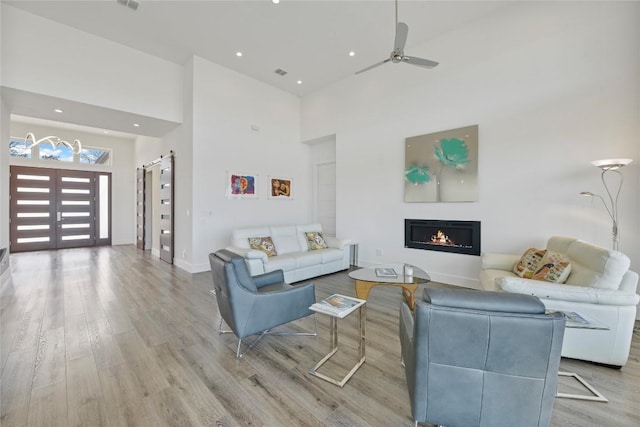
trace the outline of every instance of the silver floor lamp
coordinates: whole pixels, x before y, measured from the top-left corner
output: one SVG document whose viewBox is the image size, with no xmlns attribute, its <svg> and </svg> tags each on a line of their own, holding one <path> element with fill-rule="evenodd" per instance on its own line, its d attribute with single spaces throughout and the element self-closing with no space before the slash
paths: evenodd
<svg viewBox="0 0 640 427">
<path fill-rule="evenodd" d="M 603 204 L 612 221 L 612 228 L 613 250 L 618 250 L 619 235 L 618 222 L 618 199 L 623 182 L 623 176 L 619 169 L 631 163 L 633 159 L 606 159 L 593 161 L 592 164 L 602 169 L 601 175 L 601 179 L 608 196 L 609 204 L 601 195 L 586 191 L 580 193 L 581 195 L 599 198 Z M 609 186 L 606 177 L 611 175 L 611 173 L 618 177 L 617 188 L 613 194 Z"/>
</svg>

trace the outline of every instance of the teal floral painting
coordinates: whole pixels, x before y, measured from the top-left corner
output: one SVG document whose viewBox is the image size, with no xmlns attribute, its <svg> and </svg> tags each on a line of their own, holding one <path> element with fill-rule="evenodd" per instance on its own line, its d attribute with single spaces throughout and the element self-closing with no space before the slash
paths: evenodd
<svg viewBox="0 0 640 427">
<path fill-rule="evenodd" d="M 435 154 L 437 159 L 444 165 L 455 167 L 457 169 L 463 169 L 470 161 L 468 157 L 468 149 L 465 141 L 458 138 L 452 138 L 448 139 L 443 139 L 440 141 L 440 145 L 435 147 Z"/>
<path fill-rule="evenodd" d="M 464 127 L 406 138 L 405 147 L 405 202 L 466 202 L 477 201 L 478 149 L 478 125 Z"/>
</svg>

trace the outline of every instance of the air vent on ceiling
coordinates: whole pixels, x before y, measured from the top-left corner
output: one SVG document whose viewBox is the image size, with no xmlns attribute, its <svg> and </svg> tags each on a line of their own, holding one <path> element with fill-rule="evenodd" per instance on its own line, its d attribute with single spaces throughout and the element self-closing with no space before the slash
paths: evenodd
<svg viewBox="0 0 640 427">
<path fill-rule="evenodd" d="M 135 11 L 136 10 L 137 10 L 139 6 L 139 2 L 134 0 L 116 0 L 118 3 L 131 9 Z"/>
<path fill-rule="evenodd" d="M 288 72 L 279 68 L 274 71 L 274 72 L 279 75 L 282 76 L 286 75 L 287 73 Z"/>
</svg>

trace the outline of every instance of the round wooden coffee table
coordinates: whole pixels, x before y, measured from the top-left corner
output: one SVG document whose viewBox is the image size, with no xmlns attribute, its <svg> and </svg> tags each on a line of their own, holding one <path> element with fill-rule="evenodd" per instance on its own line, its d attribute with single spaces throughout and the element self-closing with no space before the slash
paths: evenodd
<svg viewBox="0 0 640 427">
<path fill-rule="evenodd" d="M 363 268 L 349 272 L 349 277 L 355 280 L 355 290 L 357 298 L 366 300 L 371 289 L 375 286 L 381 285 L 390 286 L 397 286 L 402 288 L 402 292 L 410 308 L 413 310 L 415 302 L 414 293 L 420 283 L 426 283 L 430 281 L 430 277 L 424 270 L 412 265 L 400 263 L 394 263 L 390 264 L 385 264 L 367 268 Z M 413 274 L 410 276 L 406 275 L 406 266 L 413 270 Z"/>
</svg>

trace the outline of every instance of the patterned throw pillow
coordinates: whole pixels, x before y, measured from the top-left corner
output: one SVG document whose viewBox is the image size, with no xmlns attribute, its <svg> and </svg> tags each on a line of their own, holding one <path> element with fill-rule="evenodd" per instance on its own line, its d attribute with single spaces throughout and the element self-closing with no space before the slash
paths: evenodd
<svg viewBox="0 0 640 427">
<path fill-rule="evenodd" d="M 249 244 L 252 249 L 260 250 L 266 253 L 269 257 L 277 255 L 276 249 L 271 237 L 267 236 L 268 237 L 254 237 L 248 238 Z"/>
<path fill-rule="evenodd" d="M 328 247 L 323 237 L 321 232 L 307 232 L 305 233 L 309 250 L 325 249 Z"/>
<path fill-rule="evenodd" d="M 532 278 L 533 274 L 535 273 L 540 262 L 543 258 L 547 250 L 533 248 L 529 248 L 522 256 L 519 262 L 514 266 L 513 271 L 515 274 L 523 278 Z"/>
<path fill-rule="evenodd" d="M 558 283 L 564 283 L 567 279 L 571 271 L 571 265 L 569 259 L 562 254 L 550 251 L 546 253 L 538 265 L 532 279 L 548 281 Z"/>
</svg>

